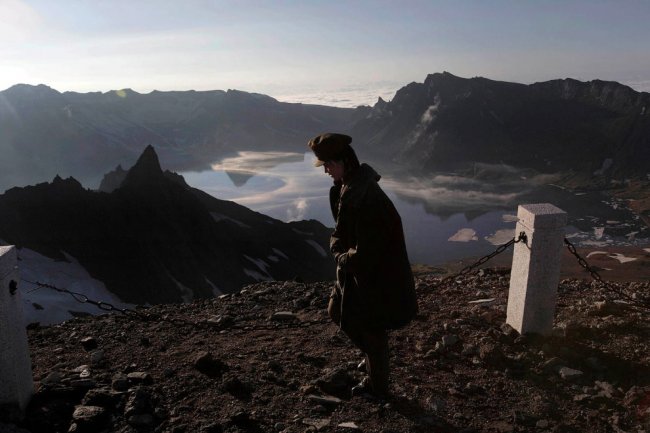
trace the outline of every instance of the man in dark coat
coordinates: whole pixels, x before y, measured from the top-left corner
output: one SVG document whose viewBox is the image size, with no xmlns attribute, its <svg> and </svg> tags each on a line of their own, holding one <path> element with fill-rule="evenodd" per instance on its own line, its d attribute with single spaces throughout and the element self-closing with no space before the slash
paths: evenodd
<svg viewBox="0 0 650 433">
<path fill-rule="evenodd" d="M 309 145 L 317 158 L 315 166 L 324 166 L 325 172 L 332 177 L 334 184 L 330 190 L 330 205 L 336 225 L 330 240 L 330 247 L 337 264 L 337 283 L 331 294 L 328 311 L 331 318 L 365 354 L 366 369 L 370 376 L 352 392 L 371 392 L 378 395 L 388 394 L 389 364 L 388 329 L 395 329 L 406 325 L 417 313 L 417 302 L 415 294 L 414 283 L 405 245 L 401 219 L 393 204 L 378 185 L 380 177 L 368 164 L 360 164 L 354 151 L 350 145 L 352 138 L 344 134 L 325 133 L 310 140 Z"/>
</svg>

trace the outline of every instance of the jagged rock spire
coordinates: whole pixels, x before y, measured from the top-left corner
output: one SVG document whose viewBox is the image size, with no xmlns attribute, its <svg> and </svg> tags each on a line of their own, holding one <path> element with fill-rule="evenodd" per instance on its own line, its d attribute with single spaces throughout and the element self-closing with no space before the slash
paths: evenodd
<svg viewBox="0 0 650 433">
<path fill-rule="evenodd" d="M 134 166 L 129 170 L 123 183 L 123 185 L 143 184 L 149 184 L 156 183 L 165 177 L 161 168 L 158 156 L 152 145 L 148 145 L 143 152 Z"/>
</svg>

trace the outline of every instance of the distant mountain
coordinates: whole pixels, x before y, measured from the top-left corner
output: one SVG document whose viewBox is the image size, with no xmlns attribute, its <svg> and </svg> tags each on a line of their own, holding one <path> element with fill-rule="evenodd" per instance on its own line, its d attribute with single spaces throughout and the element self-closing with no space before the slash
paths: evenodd
<svg viewBox="0 0 650 433">
<path fill-rule="evenodd" d="M 573 171 L 590 175 L 612 175 L 622 177 L 647 174 L 650 157 L 650 94 L 637 92 L 619 83 L 599 81 L 582 82 L 572 79 L 556 80 L 528 85 L 495 81 L 482 78 L 464 79 L 445 72 L 429 75 L 423 83 L 412 83 L 399 90 L 390 102 L 379 100 L 365 118 L 355 124 L 352 134 L 367 152 L 407 163 L 426 172 L 437 170 L 456 170 L 470 167 L 475 163 L 504 164 L 547 172 Z"/>
<path fill-rule="evenodd" d="M 103 93 L 61 93 L 46 86 L 16 85 L 0 93 L 0 192 L 12 186 L 32 184 L 51 178 L 56 174 L 72 175 L 83 182 L 98 182 L 97 173 L 104 173 L 123 161 L 136 158 L 145 142 L 154 145 L 166 167 L 175 171 L 205 168 L 225 155 L 244 150 L 283 150 L 304 151 L 307 138 L 328 130 L 347 130 L 362 113 L 351 109 L 278 102 L 269 96 L 233 90 L 223 91 L 195 91 L 138 93 L 128 89 Z"/>
<path fill-rule="evenodd" d="M 59 260 L 67 260 L 71 256 L 95 278 L 105 283 L 108 289 L 123 301 L 135 303 L 156 303 L 205 298 L 238 290 L 245 284 L 265 280 L 287 280 L 297 278 L 307 281 L 333 280 L 332 258 L 328 250 L 330 229 L 315 221 L 284 223 L 248 209 L 233 202 L 220 200 L 187 185 L 180 175 L 162 171 L 155 150 L 150 145 L 122 179 L 114 179 L 119 186 L 110 192 L 98 192 L 85 189 L 76 179 L 56 177 L 52 182 L 21 188 L 12 188 L 0 197 L 0 239 Z"/>
<path fill-rule="evenodd" d="M 573 79 L 555 80 L 528 85 L 478 78 L 464 79 L 445 72 L 428 75 L 423 83 L 411 83 L 399 90 L 391 101 L 379 100 L 374 106 L 351 109 L 277 102 L 269 96 L 232 90 L 137 93 L 129 89 L 104 93 L 60 93 L 46 86 L 16 85 L 0 93 L 0 191 L 11 186 L 31 184 L 52 178 L 55 174 L 72 175 L 86 184 L 100 182 L 96 174 L 108 172 L 123 161 L 137 157 L 144 143 L 152 144 L 166 167 L 174 171 L 207 169 L 213 163 L 239 151 L 283 151 L 304 152 L 309 138 L 324 131 L 350 132 L 363 159 L 379 162 L 396 161 L 417 172 L 461 170 L 473 167 L 475 163 L 502 164 L 545 172 L 572 172 L 588 178 L 645 176 L 650 155 L 650 94 L 636 91 L 619 83 L 600 81 L 581 82 Z M 238 186 L 246 182 L 246 176 L 236 172 L 231 177 Z"/>
</svg>

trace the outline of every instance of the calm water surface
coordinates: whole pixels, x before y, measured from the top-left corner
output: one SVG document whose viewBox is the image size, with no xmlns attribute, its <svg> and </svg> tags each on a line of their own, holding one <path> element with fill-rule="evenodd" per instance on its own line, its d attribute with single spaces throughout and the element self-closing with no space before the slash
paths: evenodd
<svg viewBox="0 0 650 433">
<path fill-rule="evenodd" d="M 580 228 L 573 225 L 568 228 L 568 233 L 576 242 L 594 245 L 632 242 L 645 229 L 635 226 L 629 215 L 625 215 L 626 221 L 614 221 L 609 219 L 617 206 L 590 198 L 585 194 L 576 195 L 556 188 L 546 188 L 537 195 L 540 201 L 535 201 L 535 192 L 527 187 L 525 192 L 519 183 L 485 184 L 476 180 L 447 175 L 434 175 L 426 179 L 417 179 L 394 173 L 384 174 L 380 183 L 402 216 L 410 262 L 436 265 L 463 258 L 487 254 L 514 237 L 517 204 L 535 202 L 552 202 L 572 214 L 585 211 L 589 213 L 571 218 Z M 332 180 L 324 174 L 322 167 L 313 167 L 313 155 L 275 152 L 242 152 L 237 155 L 214 164 L 211 171 L 181 173 L 189 184 L 220 199 L 231 200 L 257 211 L 283 221 L 315 219 L 329 227 L 335 226 L 329 208 L 328 193 Z M 600 226 L 612 225 L 616 223 L 617 230 L 599 230 Z M 586 203 L 577 210 L 576 205 L 582 200 Z"/>
</svg>

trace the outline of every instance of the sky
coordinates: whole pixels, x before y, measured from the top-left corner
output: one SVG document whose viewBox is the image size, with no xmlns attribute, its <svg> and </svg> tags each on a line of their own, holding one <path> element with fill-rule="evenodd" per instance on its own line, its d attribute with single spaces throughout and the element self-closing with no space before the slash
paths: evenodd
<svg viewBox="0 0 650 433">
<path fill-rule="evenodd" d="M 457 0 L 451 1 L 281 0 L 273 1 L 249 0 L 0 0 L 0 91 L 18 83 L 45 84 L 59 91 L 92 92 L 129 88 L 145 94 L 153 90 L 219 90 L 235 89 L 266 94 L 284 101 L 349 106 L 374 103 L 379 96 L 390 100 L 396 90 L 411 82 L 422 82 L 429 73 L 447 71 L 462 77 L 481 76 L 497 80 L 527 83 L 569 77 L 581 80 L 601 79 L 621 82 L 641 91 L 650 91 L 650 0 L 563 0 Z"/>
</svg>

